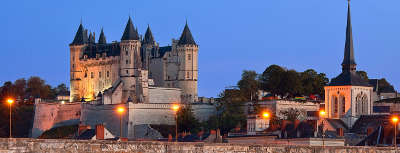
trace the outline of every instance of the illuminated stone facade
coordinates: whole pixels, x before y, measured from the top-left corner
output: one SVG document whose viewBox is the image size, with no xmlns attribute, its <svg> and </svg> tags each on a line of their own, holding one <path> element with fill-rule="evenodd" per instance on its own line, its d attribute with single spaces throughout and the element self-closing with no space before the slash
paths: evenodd
<svg viewBox="0 0 400 153">
<path fill-rule="evenodd" d="M 193 102 L 197 101 L 198 58 L 198 46 L 194 40 L 187 24 L 186 24 L 179 40 L 172 40 L 172 45 L 161 47 L 154 39 L 149 26 L 143 39 L 134 27 L 130 17 L 120 42 L 107 43 L 102 29 L 97 43 L 95 40 L 95 33 L 88 34 L 87 30 L 80 25 L 73 41 L 70 45 L 70 70 L 71 84 L 70 101 L 92 101 L 96 99 L 102 98 L 104 103 L 116 104 L 131 101 L 137 103 L 148 103 L 149 99 L 149 94 L 148 90 L 149 86 L 173 88 L 177 88 L 182 89 L 181 101 L 186 102 Z"/>
</svg>

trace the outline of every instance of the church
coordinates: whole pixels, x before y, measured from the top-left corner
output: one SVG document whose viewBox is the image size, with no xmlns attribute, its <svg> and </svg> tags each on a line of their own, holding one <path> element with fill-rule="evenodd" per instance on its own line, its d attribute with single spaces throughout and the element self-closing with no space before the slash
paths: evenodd
<svg viewBox="0 0 400 153">
<path fill-rule="evenodd" d="M 332 79 L 328 85 L 324 87 L 325 93 L 325 107 L 326 117 L 332 119 L 339 119 L 344 122 L 347 126 L 351 128 L 354 124 L 357 119 L 362 115 L 371 115 L 373 112 L 373 103 L 372 99 L 373 91 L 373 87 L 369 85 L 368 81 L 361 78 L 356 72 L 356 65 L 353 44 L 352 27 L 351 20 L 350 5 L 349 1 L 348 7 L 346 37 L 344 52 L 344 56 L 342 64 L 342 72 L 336 77 Z"/>
<path fill-rule="evenodd" d="M 97 43 L 95 32 L 88 34 L 88 30 L 84 28 L 81 22 L 70 47 L 70 101 L 89 101 L 100 100 L 102 104 L 114 104 L 130 102 L 137 103 L 149 103 L 149 87 L 155 87 L 170 88 L 181 89 L 180 100 L 188 103 L 197 101 L 198 97 L 197 85 L 198 73 L 198 46 L 195 42 L 187 23 L 186 24 L 179 39 L 172 39 L 172 45 L 166 46 L 161 46 L 156 42 L 149 25 L 144 36 L 139 35 L 137 27 L 136 29 L 130 16 L 120 41 L 107 42 L 103 29 L 101 30 Z"/>
</svg>

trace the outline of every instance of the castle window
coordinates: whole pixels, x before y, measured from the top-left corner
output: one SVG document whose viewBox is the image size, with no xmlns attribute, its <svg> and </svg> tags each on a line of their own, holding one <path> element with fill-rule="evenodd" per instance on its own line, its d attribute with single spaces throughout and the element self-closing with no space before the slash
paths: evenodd
<svg viewBox="0 0 400 153">
<path fill-rule="evenodd" d="M 94 74 L 95 73 L 91 72 L 91 78 L 94 78 Z"/>
<path fill-rule="evenodd" d="M 109 76 L 109 72 L 108 70 L 106 76 L 107 74 L 107 79 Z"/>
<path fill-rule="evenodd" d="M 129 72 L 130 71 L 126 70 L 126 74 L 129 74 Z"/>
<path fill-rule="evenodd" d="M 187 78 L 189 78 L 190 74 L 191 73 L 187 72 Z"/>
<path fill-rule="evenodd" d="M 127 50 L 125 51 L 126 55 L 128 55 L 128 51 Z"/>
<path fill-rule="evenodd" d="M 74 69 L 75 68 L 75 64 L 72 64 L 72 68 Z"/>
<path fill-rule="evenodd" d="M 99 78 L 101 78 L 101 72 L 99 72 Z"/>
<path fill-rule="evenodd" d="M 128 60 L 126 60 L 126 64 L 128 64 Z"/>
<path fill-rule="evenodd" d="M 191 54 L 188 54 L 188 60 L 191 60 Z"/>
<path fill-rule="evenodd" d="M 75 56 L 72 56 L 72 60 L 75 61 Z"/>
<path fill-rule="evenodd" d="M 86 71 L 84 77 L 86 78 L 87 77 L 87 73 Z"/>
</svg>

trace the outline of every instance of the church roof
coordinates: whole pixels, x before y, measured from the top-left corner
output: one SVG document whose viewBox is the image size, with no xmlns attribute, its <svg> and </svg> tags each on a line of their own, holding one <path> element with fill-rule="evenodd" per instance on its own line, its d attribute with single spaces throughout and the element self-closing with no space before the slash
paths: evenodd
<svg viewBox="0 0 400 153">
<path fill-rule="evenodd" d="M 102 28 L 101 31 L 98 42 L 100 44 L 106 44 L 106 38 L 104 34 L 103 29 Z"/>
<path fill-rule="evenodd" d="M 328 86 L 341 86 L 345 85 L 362 86 L 370 86 L 367 80 L 362 79 L 356 72 L 356 65 L 354 55 L 353 43 L 352 34 L 351 18 L 350 11 L 350 1 L 348 5 L 347 23 L 346 34 L 346 38 L 344 54 L 344 58 L 342 64 L 342 73 L 338 76 L 337 77 L 332 79 Z"/>
<path fill-rule="evenodd" d="M 187 22 L 186 24 L 183 31 L 179 41 L 178 44 L 178 45 L 191 44 L 196 45 L 196 42 L 194 40 L 189 28 Z"/>
<path fill-rule="evenodd" d="M 80 24 L 75 36 L 73 42 L 69 45 L 81 45 L 87 43 L 87 32 L 83 27 L 82 23 Z"/>
<path fill-rule="evenodd" d="M 135 30 L 135 29 L 132 22 L 131 17 L 129 17 L 129 19 L 125 29 L 122 37 L 121 40 L 139 40 L 139 36 L 137 30 Z"/>
<path fill-rule="evenodd" d="M 350 6 L 350 2 L 348 5 L 347 23 L 346 34 L 346 38 L 344 54 L 344 58 L 342 64 L 343 65 L 347 65 L 356 64 L 354 56 L 354 49 L 353 45 L 352 28 L 351 19 Z"/>
<path fill-rule="evenodd" d="M 332 79 L 328 86 L 340 86 L 345 85 L 362 86 L 370 86 L 368 82 L 360 77 L 356 72 L 344 71 L 340 74 L 340 75 Z"/>
<path fill-rule="evenodd" d="M 151 31 L 150 26 L 148 26 L 148 27 L 145 34 L 143 41 L 143 44 L 154 44 L 155 41 L 153 35 Z"/>
</svg>

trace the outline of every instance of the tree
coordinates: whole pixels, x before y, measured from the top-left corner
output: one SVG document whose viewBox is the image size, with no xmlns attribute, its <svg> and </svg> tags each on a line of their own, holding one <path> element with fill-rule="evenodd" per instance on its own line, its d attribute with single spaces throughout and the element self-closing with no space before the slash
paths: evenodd
<svg viewBox="0 0 400 153">
<path fill-rule="evenodd" d="M 194 114 L 190 105 L 184 107 L 178 111 L 178 115 L 177 113 L 178 119 L 178 131 L 180 132 L 189 131 L 192 133 L 197 133 L 200 129 L 200 122 L 195 118 Z"/>
<path fill-rule="evenodd" d="M 292 108 L 279 112 L 284 116 L 285 116 L 285 119 L 291 121 L 293 121 L 297 120 L 300 114 L 300 111 L 296 109 Z"/>
<path fill-rule="evenodd" d="M 281 82 L 281 87 L 280 87 L 282 91 L 280 93 L 281 95 L 288 94 L 292 96 L 292 97 L 297 95 L 301 95 L 302 91 L 302 86 L 299 74 L 294 70 L 289 70 L 285 72 L 284 73 L 283 78 Z"/>
<path fill-rule="evenodd" d="M 305 95 L 316 94 L 324 96 L 324 86 L 326 86 L 328 84 L 329 80 L 324 73 L 320 73 L 318 74 L 315 70 L 311 69 L 308 69 L 300 74 L 301 78 L 302 85 L 303 89 L 302 94 Z"/>
<path fill-rule="evenodd" d="M 283 93 L 281 92 L 283 92 L 281 87 L 282 81 L 283 76 L 286 70 L 283 68 L 277 65 L 272 65 L 266 68 L 266 69 L 259 78 L 261 86 L 261 89 L 271 92 L 274 95 L 278 95 Z"/>
<path fill-rule="evenodd" d="M 15 89 L 14 91 L 16 96 L 21 97 L 19 98 L 24 99 L 27 86 L 27 83 L 25 79 L 23 78 L 19 79 L 14 82 L 14 89 Z"/>
<path fill-rule="evenodd" d="M 240 90 L 240 91 L 246 99 L 247 101 L 257 99 L 259 84 L 258 80 L 257 79 L 258 75 L 255 71 L 249 70 L 244 70 L 242 74 L 242 76 L 241 80 L 237 83 Z"/>
<path fill-rule="evenodd" d="M 369 80 L 367 72 L 363 71 L 356 71 L 356 75 L 357 74 L 363 79 L 366 81 L 368 81 Z"/>
<path fill-rule="evenodd" d="M 58 85 L 55 89 L 54 87 L 56 95 L 68 95 L 69 94 L 69 90 L 63 82 L 62 84 Z"/>
</svg>

